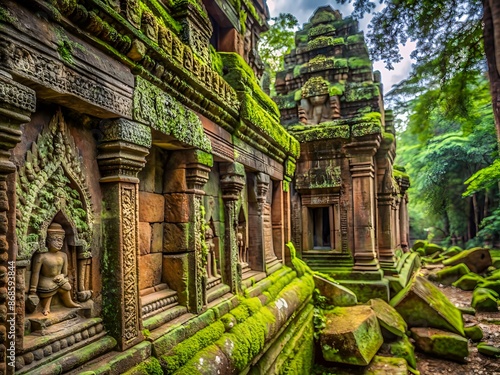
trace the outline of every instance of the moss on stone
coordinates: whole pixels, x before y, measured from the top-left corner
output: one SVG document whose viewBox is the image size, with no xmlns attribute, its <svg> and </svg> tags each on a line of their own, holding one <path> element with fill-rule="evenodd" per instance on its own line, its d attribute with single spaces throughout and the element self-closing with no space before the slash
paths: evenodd
<svg viewBox="0 0 500 375">
<path fill-rule="evenodd" d="M 481 328 L 477 325 L 472 326 L 464 328 L 465 335 L 470 339 L 475 342 L 478 342 L 482 340 L 483 336 L 483 332 Z"/>
<path fill-rule="evenodd" d="M 474 290 L 477 285 L 481 282 L 485 280 L 485 279 L 478 275 L 474 273 L 470 273 L 463 276 L 451 285 L 455 287 L 459 288 L 463 290 L 468 291 Z"/>
<path fill-rule="evenodd" d="M 163 375 L 163 371 L 159 362 L 155 357 L 151 357 L 124 373 L 123 375 Z"/>
<path fill-rule="evenodd" d="M 435 273 L 429 275 L 429 279 L 433 281 L 437 281 L 445 285 L 450 285 L 466 274 L 470 273 L 469 267 L 462 263 L 451 267 L 447 267 Z"/>
<path fill-rule="evenodd" d="M 413 345 L 411 343 L 406 335 L 397 340 L 388 344 L 391 355 L 396 357 L 405 359 L 409 366 L 410 366 L 414 369 L 418 368 L 417 367 L 416 359 Z"/>
<path fill-rule="evenodd" d="M 479 343 L 477 346 L 478 352 L 480 353 L 491 357 L 500 358 L 500 348 L 486 343 Z"/>
<path fill-rule="evenodd" d="M 161 366 L 165 373 L 169 374 L 174 372 L 186 363 L 199 351 L 218 340 L 225 332 L 224 324 L 220 321 L 216 321 L 207 327 L 196 333 L 190 337 L 176 345 L 170 352 L 160 357 Z"/>
<path fill-rule="evenodd" d="M 361 34 L 357 34 L 351 35 L 347 37 L 347 44 L 362 43 L 364 43 L 364 36 L 361 32 Z"/>
<path fill-rule="evenodd" d="M 371 70 L 372 64 L 371 59 L 365 58 L 356 57 L 352 57 L 348 59 L 348 65 L 350 69 L 355 69 L 370 68 Z"/>
<path fill-rule="evenodd" d="M 479 287 L 474 290 L 472 298 L 471 306 L 478 311 L 483 312 L 494 312 L 498 311 L 498 306 L 497 299 L 500 297 L 497 293 L 489 289 Z"/>
<path fill-rule="evenodd" d="M 346 91 L 344 94 L 344 98 L 346 102 L 350 102 L 365 101 L 380 97 L 380 91 L 378 85 L 373 83 L 365 82 L 364 83 L 348 82 L 346 85 Z"/>
</svg>

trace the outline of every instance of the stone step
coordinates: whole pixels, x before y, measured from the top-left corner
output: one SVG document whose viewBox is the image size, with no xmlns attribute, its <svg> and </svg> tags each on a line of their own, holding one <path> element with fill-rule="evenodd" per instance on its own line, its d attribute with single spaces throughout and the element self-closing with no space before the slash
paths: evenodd
<svg viewBox="0 0 500 375">
<path fill-rule="evenodd" d="M 178 305 L 171 308 L 149 317 L 143 321 L 144 328 L 151 331 L 187 313 L 187 307 Z"/>
<path fill-rule="evenodd" d="M 151 356 L 151 343 L 146 341 L 138 344 L 122 352 L 110 351 L 103 353 L 98 357 L 94 357 L 91 361 L 82 366 L 82 363 L 79 364 L 80 367 L 75 368 L 66 375 L 88 374 L 97 375 L 117 375 L 122 374 L 139 363 L 141 363 Z"/>
<path fill-rule="evenodd" d="M 174 306 L 178 303 L 178 299 L 177 292 L 173 290 L 169 289 L 165 289 L 149 294 L 145 295 L 141 297 L 142 311 L 143 319 L 153 315 L 157 313 L 168 309 Z"/>
<path fill-rule="evenodd" d="M 73 319 L 78 317 L 82 315 L 79 308 L 54 307 L 49 315 L 44 315 L 40 312 L 31 315 L 26 318 L 30 321 L 32 332 L 37 331 L 44 331 L 49 327 L 65 321 Z"/>
<path fill-rule="evenodd" d="M 216 299 L 221 297 L 230 292 L 230 287 L 224 284 L 220 284 L 208 290 L 207 291 L 207 300 L 209 303 Z"/>
<path fill-rule="evenodd" d="M 53 325 L 42 331 L 37 331 L 25 337 L 23 343 L 25 350 L 21 350 L 20 353 L 24 354 L 28 352 L 33 352 L 38 349 L 47 347 L 49 345 L 56 347 L 58 341 L 60 346 L 62 340 L 74 336 L 74 342 L 78 342 L 96 335 L 103 330 L 102 319 L 98 318 L 87 319 L 82 317 L 77 316 L 69 320 Z"/>
<path fill-rule="evenodd" d="M 57 358 L 47 357 L 40 361 L 34 361 L 28 366 L 16 370 L 16 374 L 25 375 L 44 375 L 61 374 L 69 371 L 113 349 L 116 345 L 116 340 L 102 332 L 102 333 L 86 340 L 80 342 L 59 352 Z"/>
</svg>

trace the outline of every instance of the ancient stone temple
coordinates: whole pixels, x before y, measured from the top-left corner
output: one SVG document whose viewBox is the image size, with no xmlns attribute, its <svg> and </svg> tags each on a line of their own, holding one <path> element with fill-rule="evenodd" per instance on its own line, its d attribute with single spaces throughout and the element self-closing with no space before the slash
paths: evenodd
<svg viewBox="0 0 500 375">
<path fill-rule="evenodd" d="M 387 299 L 390 292 L 398 291 L 406 284 L 414 266 L 415 256 L 403 252 L 408 244 L 407 190 L 409 183 L 407 176 L 394 169 L 395 141 L 391 112 L 384 110 L 380 73 L 373 70 L 363 35 L 358 29 L 358 22 L 350 17 L 343 18 L 340 13 L 328 6 L 319 8 L 295 35 L 296 48 L 284 57 L 285 69 L 277 73 L 275 85 L 277 95 L 273 98 L 281 110 L 281 122 L 300 143 L 300 154 L 294 179 L 291 185 L 292 239 L 299 254 L 311 268 L 328 274 L 356 292 L 360 301 L 375 297 Z"/>
<path fill-rule="evenodd" d="M 264 69 L 256 51 L 259 34 L 267 28 L 268 10 L 264 0 L 219 1 L 181 0 L 36 0 L 25 2 L 4 0 L 0 6 L 0 374 L 104 373 L 108 374 L 137 373 L 273 373 L 285 370 L 301 374 L 312 361 L 312 304 L 313 278 L 284 245 L 291 240 L 289 187 L 300 145 L 279 123 L 280 109 L 256 84 Z"/>
</svg>

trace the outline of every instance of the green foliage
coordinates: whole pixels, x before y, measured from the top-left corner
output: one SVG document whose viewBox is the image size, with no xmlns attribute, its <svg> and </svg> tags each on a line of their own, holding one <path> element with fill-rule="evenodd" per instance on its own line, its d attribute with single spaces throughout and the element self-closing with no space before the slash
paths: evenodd
<svg viewBox="0 0 500 375">
<path fill-rule="evenodd" d="M 335 27 L 333 25 L 329 24 L 321 24 L 319 25 L 314 27 L 308 30 L 308 34 L 309 38 L 311 38 L 325 34 L 334 32 L 335 31 Z"/>
<path fill-rule="evenodd" d="M 283 65 L 283 55 L 291 50 L 294 46 L 294 30 L 298 25 L 297 19 L 292 15 L 288 13 L 280 13 L 279 16 L 271 19 L 272 23 L 268 31 L 265 32 L 260 35 L 261 38 L 258 46 L 259 54 L 266 67 L 270 71 L 272 82 L 276 73 Z"/>
<path fill-rule="evenodd" d="M 408 107 L 409 117 L 407 129 L 399 138 L 397 163 L 404 165 L 413 182 L 409 190 L 410 200 L 409 208 L 412 232 L 419 237 L 438 234 L 442 239 L 452 235 L 469 239 L 478 233 L 483 216 L 490 216 L 499 203 L 496 197 L 498 187 L 495 183 L 498 179 L 498 161 L 495 161 L 497 146 L 488 83 L 479 74 L 473 77 L 458 75 L 452 80 L 454 84 L 466 84 L 464 91 L 468 92 L 465 110 L 458 109 L 452 103 L 447 90 L 430 88 L 412 101 Z M 466 180 L 470 185 L 465 195 L 469 198 L 463 198 Z M 484 172 L 475 173 L 489 166 Z M 466 79 L 465 83 L 457 82 L 461 79 Z"/>
</svg>

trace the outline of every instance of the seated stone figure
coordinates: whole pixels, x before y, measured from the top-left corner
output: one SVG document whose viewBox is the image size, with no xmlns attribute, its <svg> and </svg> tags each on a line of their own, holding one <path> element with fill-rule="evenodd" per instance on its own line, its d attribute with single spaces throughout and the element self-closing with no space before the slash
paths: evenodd
<svg viewBox="0 0 500 375">
<path fill-rule="evenodd" d="M 52 223 L 47 230 L 47 244 L 48 252 L 37 254 L 34 258 L 32 268 L 30 287 L 29 294 L 38 294 L 43 314 L 47 316 L 50 312 L 50 307 L 53 296 L 58 293 L 64 306 L 72 308 L 81 307 L 80 305 L 73 302 L 70 294 L 71 286 L 68 280 L 67 275 L 68 261 L 66 253 L 60 251 L 64 245 L 65 232 L 61 225 L 56 223 Z"/>
<path fill-rule="evenodd" d="M 313 77 L 306 82 L 302 89 L 302 97 L 298 109 L 298 116 L 301 123 L 310 125 L 314 125 L 333 120 L 332 119 L 332 104 L 330 99 L 327 81 L 320 77 Z"/>
</svg>

